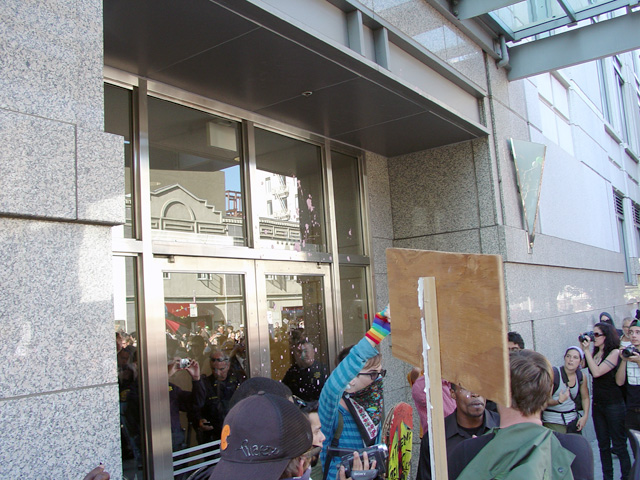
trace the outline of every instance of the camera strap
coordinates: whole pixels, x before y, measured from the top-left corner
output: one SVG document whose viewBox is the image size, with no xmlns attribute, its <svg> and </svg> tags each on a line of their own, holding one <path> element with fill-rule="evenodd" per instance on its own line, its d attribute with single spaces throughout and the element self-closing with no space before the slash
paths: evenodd
<svg viewBox="0 0 640 480">
<path fill-rule="evenodd" d="M 330 467 L 332 459 L 336 456 L 341 455 L 340 451 L 342 451 L 338 447 L 340 437 L 342 433 L 344 423 L 342 413 L 338 411 L 338 424 L 333 437 L 331 441 L 330 445 L 327 449 L 323 472 L 323 480 L 326 480 Z"/>
</svg>

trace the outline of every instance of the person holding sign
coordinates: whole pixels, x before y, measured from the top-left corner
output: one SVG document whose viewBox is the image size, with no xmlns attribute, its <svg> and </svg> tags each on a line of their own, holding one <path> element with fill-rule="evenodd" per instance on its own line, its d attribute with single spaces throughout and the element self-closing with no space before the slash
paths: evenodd
<svg viewBox="0 0 640 480">
<path fill-rule="evenodd" d="M 593 453 L 589 444 L 582 436 L 555 432 L 542 426 L 540 415 L 548 400 L 553 387 L 552 367 L 544 356 L 531 350 L 521 350 L 510 354 L 511 398 L 511 407 L 498 406 L 500 417 L 500 427 L 481 436 L 462 441 L 448 456 L 449 480 L 530 479 L 555 478 L 572 478 L 576 480 L 594 480 Z"/>
</svg>

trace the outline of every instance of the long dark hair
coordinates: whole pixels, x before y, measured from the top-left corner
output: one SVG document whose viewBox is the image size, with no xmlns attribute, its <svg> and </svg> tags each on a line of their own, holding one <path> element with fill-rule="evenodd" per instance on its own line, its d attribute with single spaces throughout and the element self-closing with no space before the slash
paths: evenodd
<svg viewBox="0 0 640 480">
<path fill-rule="evenodd" d="M 605 359 L 609 354 L 612 350 L 619 348 L 620 344 L 620 339 L 618 334 L 615 328 L 609 324 L 604 322 L 600 322 L 596 324 L 595 323 L 594 328 L 597 327 L 601 330 L 604 335 L 605 339 L 602 347 L 595 347 L 594 346 L 593 355 L 595 355 L 602 348 L 603 352 L 602 358 Z"/>
</svg>

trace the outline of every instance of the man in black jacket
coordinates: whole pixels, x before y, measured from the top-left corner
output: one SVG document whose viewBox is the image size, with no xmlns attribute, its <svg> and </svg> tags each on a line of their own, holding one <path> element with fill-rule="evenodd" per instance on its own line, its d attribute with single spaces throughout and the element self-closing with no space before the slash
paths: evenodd
<svg viewBox="0 0 640 480">
<path fill-rule="evenodd" d="M 492 428 L 499 426 L 499 414 L 485 409 L 486 402 L 485 398 L 452 383 L 451 388 L 451 396 L 456 402 L 456 410 L 444 419 L 446 443 L 447 452 L 451 452 L 458 444 L 467 439 L 482 435 Z M 419 461 L 416 480 L 431 480 L 431 473 L 429 443 L 428 433 L 426 431 L 421 440 Z"/>
<path fill-rule="evenodd" d="M 230 360 L 223 350 L 215 349 L 210 353 L 212 376 L 204 376 L 203 381 L 205 392 L 204 401 L 199 404 L 194 423 L 198 429 L 199 443 L 205 443 L 220 439 L 224 419 L 230 409 L 229 402 L 243 379 L 238 377 L 236 372 L 230 371 Z"/>
</svg>

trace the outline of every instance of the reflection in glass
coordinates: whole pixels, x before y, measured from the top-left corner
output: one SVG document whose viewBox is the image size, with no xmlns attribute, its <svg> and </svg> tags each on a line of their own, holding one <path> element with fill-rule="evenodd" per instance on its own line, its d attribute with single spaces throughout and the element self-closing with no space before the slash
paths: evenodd
<svg viewBox="0 0 640 480">
<path fill-rule="evenodd" d="M 155 240 L 183 241 L 226 245 L 245 245 L 245 221 L 244 198 L 241 172 L 240 131 L 238 123 L 200 111 L 150 97 L 149 102 L 150 178 L 151 202 L 151 219 Z"/>
<path fill-rule="evenodd" d="M 113 257 L 114 283 L 114 301 L 115 335 L 120 406 L 121 439 L 123 474 L 130 479 L 142 479 L 145 451 L 141 407 L 140 384 L 138 354 L 138 329 L 135 257 Z"/>
<path fill-rule="evenodd" d="M 325 322 L 323 276 L 285 275 L 266 275 L 267 298 L 271 364 L 271 378 L 282 381 L 292 390 L 293 394 L 305 400 L 317 400 L 328 375 L 327 343 Z"/>
<path fill-rule="evenodd" d="M 223 419 L 229 409 L 229 400 L 249 370 L 246 351 L 244 276 L 237 274 L 165 272 L 163 276 L 164 280 L 165 319 L 172 442 L 174 453 L 192 447 L 201 446 L 193 452 L 185 452 L 175 457 L 182 464 L 177 466 L 174 472 L 178 477 L 192 472 L 217 455 Z M 191 457 L 205 453 L 205 457 L 191 461 Z"/>
<path fill-rule="evenodd" d="M 340 276 L 341 306 L 342 310 L 343 342 L 344 346 L 350 346 L 358 342 L 364 335 L 368 329 L 369 319 L 367 300 L 366 281 L 366 268 L 360 267 L 341 265 L 339 270 Z"/>
<path fill-rule="evenodd" d="M 125 183 L 125 209 L 126 221 L 125 225 L 112 227 L 113 236 L 123 238 L 133 238 L 133 219 L 132 174 L 132 153 L 133 149 L 132 144 L 132 92 L 126 89 L 107 84 L 104 85 L 105 107 L 105 132 L 124 136 Z"/>
<path fill-rule="evenodd" d="M 338 245 L 339 254 L 364 254 L 360 197 L 358 162 L 358 158 L 331 151 L 331 162 L 334 196 Z"/>
<path fill-rule="evenodd" d="M 255 135 L 258 182 L 264 190 L 264 195 L 259 198 L 254 206 L 257 210 L 260 220 L 260 238 L 265 247 L 269 248 L 310 252 L 326 252 L 324 209 L 324 202 L 322 191 L 321 148 L 316 146 L 256 128 Z"/>
</svg>

